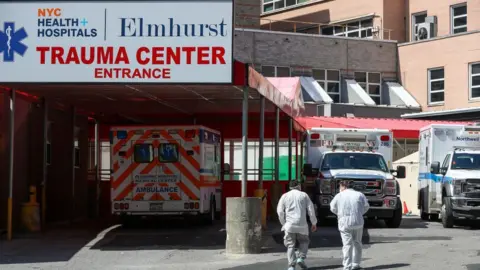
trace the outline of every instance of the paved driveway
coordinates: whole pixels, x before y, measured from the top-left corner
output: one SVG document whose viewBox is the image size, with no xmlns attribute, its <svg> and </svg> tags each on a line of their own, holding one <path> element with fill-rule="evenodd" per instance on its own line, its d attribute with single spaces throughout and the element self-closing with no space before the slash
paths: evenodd
<svg viewBox="0 0 480 270">
<path fill-rule="evenodd" d="M 286 260 L 282 243 L 282 234 L 272 225 L 270 235 L 266 236 L 263 253 L 255 255 L 233 256 L 226 256 L 224 252 L 225 237 L 224 224 L 219 223 L 209 227 L 187 224 L 181 221 L 173 220 L 155 224 L 142 225 L 134 228 L 111 227 L 101 232 L 93 229 L 82 228 L 55 230 L 42 235 L 19 238 L 12 242 L 0 241 L 0 270 L 17 269 L 99 269 L 103 270 L 118 269 L 145 269 L 180 270 L 184 269 L 263 270 L 274 270 L 285 269 Z M 426 223 L 414 217 L 407 217 L 399 229 L 387 229 L 382 222 L 369 222 L 364 232 L 364 253 L 363 266 L 367 269 L 404 269 L 441 270 L 480 269 L 480 230 L 468 226 L 444 230 L 440 223 Z M 311 270 L 326 269 L 341 269 L 341 240 L 334 224 L 324 227 L 320 227 L 318 232 L 311 235 L 312 240 L 308 262 Z"/>
</svg>

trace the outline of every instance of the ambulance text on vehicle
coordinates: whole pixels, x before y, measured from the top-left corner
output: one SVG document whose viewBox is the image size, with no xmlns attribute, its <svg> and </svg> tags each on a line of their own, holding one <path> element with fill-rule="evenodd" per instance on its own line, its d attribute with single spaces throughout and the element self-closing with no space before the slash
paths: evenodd
<svg viewBox="0 0 480 270">
<path fill-rule="evenodd" d="M 480 219 L 480 126 L 455 125 L 451 124 L 439 125 L 435 124 L 424 127 L 420 132 L 419 155 L 419 178 L 418 205 L 422 219 L 437 219 L 441 216 L 444 228 L 449 228 L 453 227 L 455 219 Z"/>
<path fill-rule="evenodd" d="M 220 149 L 221 137 L 220 132 L 201 126 L 163 126 L 133 127 L 113 127 L 110 132 L 111 140 L 112 173 L 111 186 L 112 214 L 125 216 L 134 215 L 146 216 L 151 215 L 202 215 L 210 221 L 220 217 L 221 204 Z"/>
<path fill-rule="evenodd" d="M 312 128 L 306 132 L 304 173 L 307 183 L 312 187 L 309 192 L 317 207 L 317 215 L 320 221 L 333 214 L 329 211 L 329 205 L 334 196 L 339 192 L 339 181 L 344 180 L 349 180 L 352 188 L 365 194 L 370 204 L 370 209 L 365 216 L 369 217 L 384 219 L 388 227 L 399 227 L 402 219 L 402 209 L 399 186 L 397 181 L 392 173 L 396 173 L 396 178 L 405 178 L 405 166 L 399 166 L 396 171 L 391 169 L 393 150 L 393 136 L 389 130 L 369 129 Z"/>
</svg>

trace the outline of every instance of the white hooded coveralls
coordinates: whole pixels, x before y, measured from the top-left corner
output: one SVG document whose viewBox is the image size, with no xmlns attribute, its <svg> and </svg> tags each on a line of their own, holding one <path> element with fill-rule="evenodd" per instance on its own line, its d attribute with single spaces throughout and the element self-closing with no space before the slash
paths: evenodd
<svg viewBox="0 0 480 270">
<path fill-rule="evenodd" d="M 351 189 L 347 189 L 336 195 L 330 204 L 331 212 L 337 215 L 338 221 L 338 228 L 341 234 L 343 246 L 343 265 L 345 270 L 358 268 L 361 261 L 362 253 L 362 240 L 364 221 L 363 215 L 369 210 L 369 204 L 367 199 L 363 193 Z"/>
<path fill-rule="evenodd" d="M 305 259 L 308 251 L 309 239 L 309 228 L 306 217 L 307 213 L 307 209 L 312 224 L 316 224 L 317 221 L 313 204 L 309 197 L 306 193 L 296 189 L 293 189 L 282 195 L 277 206 L 277 213 L 279 217 L 279 220 L 282 225 L 282 231 L 285 231 L 284 244 L 288 249 L 287 253 L 289 266 L 295 266 L 296 258 L 295 247 L 297 240 L 299 244 L 299 257 Z"/>
</svg>

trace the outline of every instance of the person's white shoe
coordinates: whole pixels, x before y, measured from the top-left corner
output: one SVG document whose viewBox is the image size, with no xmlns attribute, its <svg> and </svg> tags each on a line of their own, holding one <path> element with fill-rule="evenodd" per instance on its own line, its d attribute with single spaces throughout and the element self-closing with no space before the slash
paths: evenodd
<svg viewBox="0 0 480 270">
<path fill-rule="evenodd" d="M 299 258 L 297 260 L 297 264 L 303 269 L 308 269 L 308 268 L 304 260 L 305 259 Z"/>
<path fill-rule="evenodd" d="M 290 270 L 295 270 L 295 267 L 291 266 L 287 269 Z"/>
</svg>

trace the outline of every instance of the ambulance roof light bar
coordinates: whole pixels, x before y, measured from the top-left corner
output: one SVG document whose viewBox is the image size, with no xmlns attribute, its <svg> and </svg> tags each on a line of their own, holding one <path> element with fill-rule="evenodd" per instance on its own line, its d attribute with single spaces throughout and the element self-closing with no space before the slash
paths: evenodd
<svg viewBox="0 0 480 270">
<path fill-rule="evenodd" d="M 349 145 L 345 143 L 341 143 L 337 142 L 332 146 L 332 151 L 334 151 L 338 149 L 343 147 L 343 150 L 346 151 L 350 150 L 353 151 L 358 151 L 363 152 L 365 148 L 366 149 L 370 152 L 374 152 L 374 148 L 367 143 L 357 143 L 356 141 L 358 147 L 353 149 L 348 147 Z M 352 144 L 351 146 L 353 146 Z"/>
<path fill-rule="evenodd" d="M 474 151 L 480 151 L 480 147 L 470 146 L 455 146 L 454 148 L 454 152 L 458 150 L 463 151 L 473 150 Z"/>
</svg>

